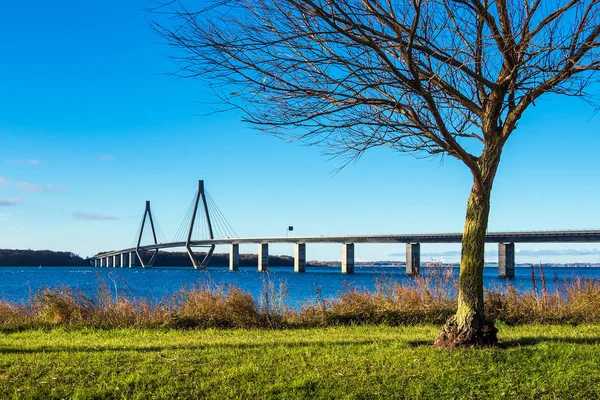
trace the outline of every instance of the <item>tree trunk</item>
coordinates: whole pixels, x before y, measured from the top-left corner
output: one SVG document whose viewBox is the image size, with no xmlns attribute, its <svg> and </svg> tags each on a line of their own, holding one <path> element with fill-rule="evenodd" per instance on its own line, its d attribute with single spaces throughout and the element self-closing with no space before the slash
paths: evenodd
<svg viewBox="0 0 600 400">
<path fill-rule="evenodd" d="M 491 182 L 487 185 L 479 185 L 475 182 L 467 205 L 466 220 L 463 233 L 457 313 L 449 319 L 435 342 L 433 347 L 450 348 L 466 346 L 491 346 L 497 344 L 497 329 L 485 318 L 483 300 L 483 277 L 485 237 L 487 229 L 490 205 Z"/>
</svg>

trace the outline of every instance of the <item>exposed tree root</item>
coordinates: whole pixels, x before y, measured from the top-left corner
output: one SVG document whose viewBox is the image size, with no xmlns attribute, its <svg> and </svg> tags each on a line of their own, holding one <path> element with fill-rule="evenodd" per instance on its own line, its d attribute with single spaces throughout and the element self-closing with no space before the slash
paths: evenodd
<svg viewBox="0 0 600 400">
<path fill-rule="evenodd" d="M 433 345 L 434 348 L 441 348 L 478 347 L 493 347 L 498 345 L 497 333 L 498 331 L 492 323 L 483 317 L 477 316 L 470 317 L 464 324 L 459 324 L 455 316 L 452 316 L 446 323 Z"/>
</svg>

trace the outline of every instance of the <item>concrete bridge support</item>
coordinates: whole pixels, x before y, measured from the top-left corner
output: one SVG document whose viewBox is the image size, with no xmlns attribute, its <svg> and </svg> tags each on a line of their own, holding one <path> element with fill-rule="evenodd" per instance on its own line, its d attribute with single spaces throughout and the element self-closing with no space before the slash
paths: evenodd
<svg viewBox="0 0 600 400">
<path fill-rule="evenodd" d="M 498 271 L 499 277 L 511 278 L 514 277 L 515 262 L 515 258 L 514 243 L 499 243 L 498 248 Z"/>
<path fill-rule="evenodd" d="M 354 243 L 342 243 L 342 257 L 341 272 L 344 274 L 354 274 Z"/>
<path fill-rule="evenodd" d="M 100 263 L 100 267 L 104 267 L 105 265 L 105 258 L 101 258 L 99 259 Z"/>
<path fill-rule="evenodd" d="M 239 269 L 239 244 L 231 244 L 230 246 L 229 263 L 229 271 L 238 271 Z"/>
<path fill-rule="evenodd" d="M 94 265 L 95 267 L 99 267 L 99 261 L 96 257 L 94 260 Z"/>
<path fill-rule="evenodd" d="M 406 275 L 415 276 L 419 275 L 420 265 L 420 243 L 406 243 Z"/>
<path fill-rule="evenodd" d="M 112 258 L 111 256 L 107 256 L 106 259 L 105 266 L 108 267 L 106 268 L 111 267 Z"/>
<path fill-rule="evenodd" d="M 120 268 L 124 268 L 125 264 L 125 253 L 121 253 L 120 256 L 120 261 L 119 266 Z"/>
<path fill-rule="evenodd" d="M 115 268 L 117 267 L 118 261 L 117 255 L 116 254 L 112 256 L 112 267 Z"/>
<path fill-rule="evenodd" d="M 301 272 L 305 272 L 306 266 L 306 244 L 302 243 L 296 243 L 295 245 L 294 268 L 294 272 L 300 273 Z"/>
<path fill-rule="evenodd" d="M 258 258 L 258 271 L 261 272 L 266 272 L 268 269 L 268 243 L 261 243 L 260 245 L 259 243 Z"/>
<path fill-rule="evenodd" d="M 136 266 L 137 254 L 134 252 L 129 252 L 129 268 L 133 268 Z"/>
</svg>

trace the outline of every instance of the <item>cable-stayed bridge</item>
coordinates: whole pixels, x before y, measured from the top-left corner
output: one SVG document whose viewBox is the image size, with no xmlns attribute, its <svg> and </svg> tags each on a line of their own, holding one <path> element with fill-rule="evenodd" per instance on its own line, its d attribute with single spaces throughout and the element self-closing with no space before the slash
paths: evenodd
<svg viewBox="0 0 600 400">
<path fill-rule="evenodd" d="M 268 270 L 268 246 L 272 243 L 289 243 L 295 245 L 294 272 L 304 272 L 306 264 L 306 243 L 337 243 L 342 245 L 341 273 L 354 273 L 354 243 L 406 243 L 406 274 L 411 275 L 418 274 L 420 263 L 420 243 L 461 243 L 462 233 L 426 234 L 408 234 L 341 236 L 273 237 L 240 238 L 205 189 L 204 183 L 201 179 L 198 183 L 198 188 L 173 240 L 168 241 L 152 212 L 148 201 L 133 244 L 130 248 L 101 252 L 93 257 L 95 267 L 134 267 L 139 263 L 144 268 L 153 266 L 160 249 L 185 248 L 194 269 L 204 269 L 209 263 L 216 245 L 230 245 L 229 269 L 234 271 L 239 269 L 239 244 L 258 244 L 258 271 Z M 564 231 L 490 232 L 486 235 L 486 243 L 498 243 L 498 259 L 499 277 L 514 277 L 515 256 L 514 243 L 582 242 L 600 242 L 600 230 L 568 230 Z M 204 247 L 207 252 L 200 258 L 193 250 Z"/>
</svg>

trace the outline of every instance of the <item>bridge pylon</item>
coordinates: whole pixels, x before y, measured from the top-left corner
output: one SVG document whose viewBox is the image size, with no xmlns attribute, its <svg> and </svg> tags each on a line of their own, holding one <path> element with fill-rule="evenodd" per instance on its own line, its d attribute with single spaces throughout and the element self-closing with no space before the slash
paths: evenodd
<svg viewBox="0 0 600 400">
<path fill-rule="evenodd" d="M 157 257 L 159 252 L 158 248 L 156 248 L 149 262 L 145 263 L 140 253 L 140 247 L 144 230 L 146 223 L 146 219 L 149 219 L 150 225 L 151 227 L 154 244 L 158 244 L 154 222 L 150 206 L 150 201 L 146 201 L 146 206 L 142 221 L 138 239 L 135 251 L 140 263 L 143 268 L 152 267 Z"/>
<path fill-rule="evenodd" d="M 194 269 L 205 269 L 209 262 L 215 249 L 215 245 L 205 246 L 208 247 L 208 251 L 202 261 L 198 263 L 191 248 L 192 242 L 192 237 L 196 216 L 198 211 L 198 207 L 201 200 L 207 224 L 209 239 L 214 239 L 214 237 L 212 225 L 204 187 L 204 180 L 198 180 L 198 190 L 195 197 L 193 213 L 191 219 L 186 241 L 186 250 L 193 265 Z"/>
</svg>

